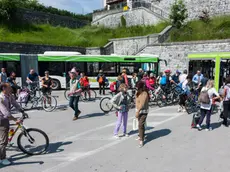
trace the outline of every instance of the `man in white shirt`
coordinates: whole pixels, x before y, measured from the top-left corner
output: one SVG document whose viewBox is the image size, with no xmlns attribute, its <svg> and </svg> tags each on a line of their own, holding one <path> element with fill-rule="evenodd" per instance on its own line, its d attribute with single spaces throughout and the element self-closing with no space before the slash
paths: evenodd
<svg viewBox="0 0 230 172">
<path fill-rule="evenodd" d="M 188 75 L 188 71 L 186 69 L 182 72 L 184 73 L 180 75 L 179 78 L 180 83 L 183 83 L 186 79 Z"/>
</svg>

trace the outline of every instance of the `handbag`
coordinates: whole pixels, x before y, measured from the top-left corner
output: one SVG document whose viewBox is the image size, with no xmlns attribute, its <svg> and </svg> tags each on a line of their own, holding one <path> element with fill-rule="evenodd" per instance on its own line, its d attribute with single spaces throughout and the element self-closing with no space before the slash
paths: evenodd
<svg viewBox="0 0 230 172">
<path fill-rule="evenodd" d="M 135 117 L 133 120 L 133 131 L 138 130 L 138 121 Z"/>
</svg>

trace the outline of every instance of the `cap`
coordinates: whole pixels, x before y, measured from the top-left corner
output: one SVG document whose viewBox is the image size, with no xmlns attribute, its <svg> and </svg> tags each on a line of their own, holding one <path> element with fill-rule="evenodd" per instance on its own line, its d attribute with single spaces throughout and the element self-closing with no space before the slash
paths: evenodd
<svg viewBox="0 0 230 172">
<path fill-rule="evenodd" d="M 163 71 L 166 73 L 170 73 L 172 72 L 168 69 L 168 70 Z"/>
</svg>

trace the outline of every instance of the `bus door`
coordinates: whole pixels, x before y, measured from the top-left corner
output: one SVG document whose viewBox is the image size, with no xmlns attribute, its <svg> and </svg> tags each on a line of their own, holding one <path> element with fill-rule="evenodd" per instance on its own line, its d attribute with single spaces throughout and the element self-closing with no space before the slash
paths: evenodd
<svg viewBox="0 0 230 172">
<path fill-rule="evenodd" d="M 200 70 L 202 73 L 203 74 L 210 79 L 214 79 L 215 75 L 215 61 L 214 59 L 212 60 L 190 60 L 189 65 L 189 73 L 193 74 L 194 75 L 196 74 L 197 70 Z"/>
<path fill-rule="evenodd" d="M 224 85 L 223 84 L 223 79 L 229 76 L 230 76 L 230 59 L 223 59 L 221 60 L 220 69 L 220 86 Z"/>
</svg>

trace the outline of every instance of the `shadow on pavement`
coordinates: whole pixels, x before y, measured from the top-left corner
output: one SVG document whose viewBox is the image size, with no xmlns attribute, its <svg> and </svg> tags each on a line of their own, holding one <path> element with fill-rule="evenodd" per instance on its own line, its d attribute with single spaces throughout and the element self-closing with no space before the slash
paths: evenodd
<svg viewBox="0 0 230 172">
<path fill-rule="evenodd" d="M 79 119 L 83 119 L 87 118 L 96 117 L 105 116 L 105 114 L 103 113 L 91 113 L 93 114 L 89 114 L 82 116 L 80 116 Z"/>
<path fill-rule="evenodd" d="M 37 161 L 21 162 L 16 162 L 16 161 L 27 158 L 28 158 L 32 156 L 22 153 L 17 153 L 19 154 L 12 155 L 10 159 L 13 162 L 11 166 L 19 165 L 30 164 L 40 164 L 40 165 L 44 163 L 43 161 Z M 47 151 L 44 155 L 45 156 L 47 154 L 58 153 L 64 151 L 64 148 L 61 148 L 62 146 L 72 144 L 72 142 L 59 142 L 55 143 L 50 143 L 49 147 Z M 8 166 L 4 166 L 0 165 L 0 169 L 6 167 Z M 18 152 L 19 150 L 17 148 L 16 146 L 13 146 L 14 149 L 17 149 Z"/>
<path fill-rule="evenodd" d="M 147 139 L 145 143 L 146 144 L 152 141 L 153 140 L 158 139 L 158 138 L 166 136 L 171 133 L 171 130 L 169 129 L 162 129 L 160 130 L 155 131 L 145 134 L 147 135 Z"/>
<path fill-rule="evenodd" d="M 221 127 L 222 123 L 222 121 L 214 123 L 212 123 L 211 126 L 213 130 L 218 128 Z"/>
<path fill-rule="evenodd" d="M 129 132 L 128 135 L 130 135 L 130 136 L 138 133 L 138 130 L 133 130 Z M 148 127 L 144 130 L 146 131 L 154 129 L 154 127 L 152 127 L 146 126 Z"/>
</svg>

